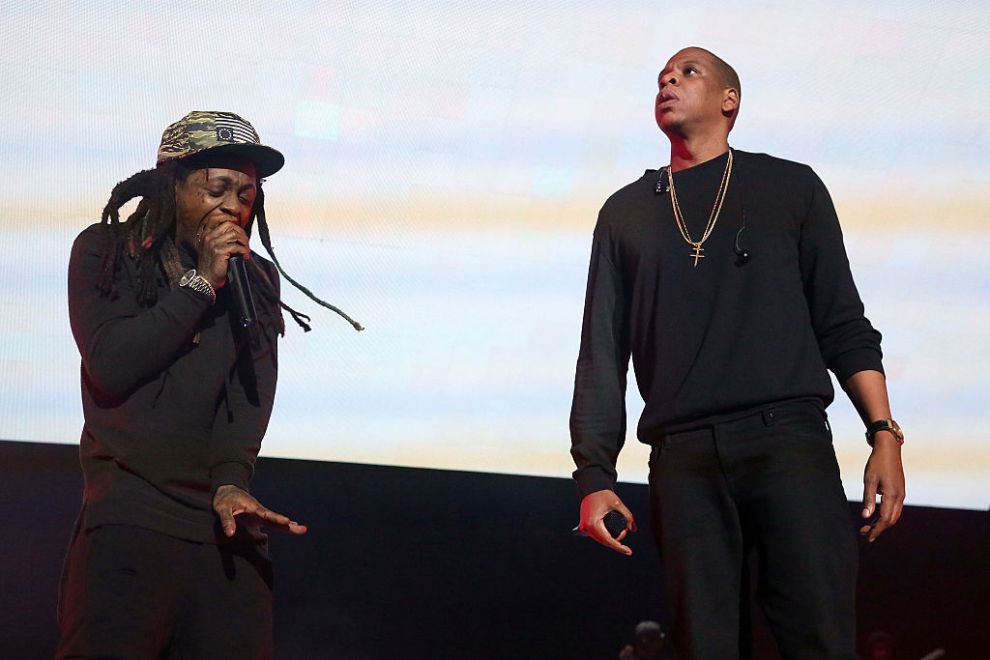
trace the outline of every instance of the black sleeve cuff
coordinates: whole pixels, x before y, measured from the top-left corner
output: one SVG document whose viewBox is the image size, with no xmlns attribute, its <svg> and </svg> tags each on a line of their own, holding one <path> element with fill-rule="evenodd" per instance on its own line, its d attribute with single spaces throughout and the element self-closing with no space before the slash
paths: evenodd
<svg viewBox="0 0 990 660">
<path fill-rule="evenodd" d="M 871 370 L 883 373 L 882 355 L 878 350 L 871 348 L 859 348 L 845 352 L 834 358 L 830 367 L 840 383 L 844 383 L 851 376 L 861 371 Z"/>
<path fill-rule="evenodd" d="M 249 491 L 248 484 L 253 472 L 252 468 L 239 462 L 228 462 L 215 465 L 211 471 L 211 489 L 214 493 L 221 485 L 233 485 L 245 491 Z"/>
<path fill-rule="evenodd" d="M 615 490 L 616 478 L 614 471 L 611 473 L 606 469 L 599 466 L 588 466 L 574 470 L 573 477 L 576 483 L 579 498 L 582 499 L 589 494 L 603 490 Z"/>
</svg>

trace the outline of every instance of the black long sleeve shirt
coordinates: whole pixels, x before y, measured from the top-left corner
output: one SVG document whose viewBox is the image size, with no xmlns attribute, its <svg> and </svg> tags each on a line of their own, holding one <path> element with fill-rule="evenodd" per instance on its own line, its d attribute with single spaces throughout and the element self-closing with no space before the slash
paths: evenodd
<svg viewBox="0 0 990 660">
<path fill-rule="evenodd" d="M 105 297 L 96 289 L 108 227 L 96 224 L 83 231 L 74 242 L 69 265 L 69 311 L 71 327 L 81 355 L 82 402 L 85 422 L 80 441 L 80 458 L 85 481 L 84 523 L 88 528 L 104 524 L 130 524 L 201 543 L 220 540 L 211 498 L 218 485 L 230 484 L 246 489 L 272 410 L 277 374 L 277 335 L 269 321 L 253 346 L 232 328 L 227 311 L 227 292 L 221 288 L 215 305 L 204 295 L 182 286 L 171 291 L 162 273 L 158 283 L 158 302 L 149 308 L 138 305 L 135 293 L 137 262 L 123 255 L 114 294 Z M 254 254 L 276 285 L 278 281 L 275 267 Z M 191 257 L 183 252 L 184 267 L 193 267 Z"/>
<path fill-rule="evenodd" d="M 669 193 L 656 193 L 659 171 L 648 170 L 641 178 L 614 193 L 601 208 L 594 235 L 570 423 L 576 482 L 581 496 L 615 486 L 615 462 L 626 435 L 625 389 L 630 355 L 645 408 L 638 427 L 638 439 L 652 445 L 666 434 L 700 425 L 711 418 L 789 399 L 818 398 L 827 406 L 835 395 L 826 369 L 832 370 L 841 382 L 860 370 L 882 370 L 880 334 L 870 325 L 852 278 L 836 213 L 824 184 L 808 166 L 767 156 L 734 150 L 734 168 L 721 214 L 697 266 L 675 222 Z M 728 157 L 724 155 L 674 174 L 677 197 L 693 241 L 702 237 Z"/>
</svg>

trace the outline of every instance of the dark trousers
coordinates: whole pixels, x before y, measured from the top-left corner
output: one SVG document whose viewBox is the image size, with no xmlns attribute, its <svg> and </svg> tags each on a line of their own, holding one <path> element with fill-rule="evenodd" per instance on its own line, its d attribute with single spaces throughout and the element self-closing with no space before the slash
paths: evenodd
<svg viewBox="0 0 990 660">
<path fill-rule="evenodd" d="M 123 659 L 192 658 L 270 658 L 273 654 L 271 607 L 272 597 L 272 573 L 265 546 L 253 543 L 205 544 L 182 540 L 132 525 L 107 525 L 75 533 L 64 567 L 59 604 L 60 641 L 55 658 L 119 658 Z"/>
<path fill-rule="evenodd" d="M 757 598 L 784 658 L 855 658 L 855 591 L 858 554 L 852 517 L 841 484 L 830 432 L 821 404 L 803 401 L 766 407 L 739 418 L 667 436 L 653 449 L 650 461 L 650 484 L 653 524 L 665 574 L 675 644 L 682 660 L 747 658 L 751 655 L 748 556 L 754 550 L 757 557 Z"/>
</svg>

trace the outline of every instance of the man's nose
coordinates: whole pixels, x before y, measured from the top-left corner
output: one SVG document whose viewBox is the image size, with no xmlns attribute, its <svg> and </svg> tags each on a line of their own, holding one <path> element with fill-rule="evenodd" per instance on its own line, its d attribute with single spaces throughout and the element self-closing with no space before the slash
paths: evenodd
<svg viewBox="0 0 990 660">
<path fill-rule="evenodd" d="M 228 215 L 238 216 L 238 207 L 237 198 L 235 194 L 224 195 L 221 206 L 221 211 Z"/>
<path fill-rule="evenodd" d="M 669 84 L 676 84 L 676 77 L 674 73 L 670 73 L 665 76 L 661 77 L 660 84 L 661 88 L 662 88 Z"/>
</svg>

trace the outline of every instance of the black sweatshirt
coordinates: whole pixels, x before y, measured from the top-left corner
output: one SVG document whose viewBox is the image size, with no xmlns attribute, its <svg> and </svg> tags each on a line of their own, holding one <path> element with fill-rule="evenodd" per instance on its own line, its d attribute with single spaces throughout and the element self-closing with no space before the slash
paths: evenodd
<svg viewBox="0 0 990 660">
<path fill-rule="evenodd" d="M 615 488 L 615 463 L 626 434 L 625 389 L 630 354 L 645 409 L 638 425 L 638 439 L 654 445 L 666 434 L 706 424 L 715 418 L 774 402 L 800 398 L 819 399 L 826 407 L 835 396 L 826 369 L 832 370 L 841 382 L 862 369 L 882 371 L 880 335 L 867 320 L 851 275 L 835 210 L 824 184 L 808 166 L 767 156 L 733 150 L 734 165 L 723 209 L 696 268 L 691 256 L 693 249 L 682 237 L 674 220 L 670 192 L 656 193 L 659 172 L 652 170 L 612 195 L 601 209 L 594 234 L 570 424 L 579 495 Z M 692 239 L 698 241 L 708 220 L 728 157 L 724 155 L 674 174 L 677 196 Z"/>
<path fill-rule="evenodd" d="M 137 304 L 135 290 L 137 263 L 125 254 L 121 259 L 115 294 L 103 297 L 97 289 L 108 226 L 95 224 L 82 232 L 74 242 L 69 265 L 69 311 L 71 326 L 81 357 L 82 398 L 85 423 L 80 442 L 80 458 L 85 481 L 83 525 L 132 524 L 180 538 L 202 542 L 222 541 L 212 508 L 212 495 L 219 485 L 230 484 L 246 489 L 271 414 L 277 375 L 276 333 L 271 318 L 262 317 L 264 330 L 253 347 L 232 327 L 227 314 L 227 292 L 221 288 L 215 305 L 204 295 L 183 286 L 170 291 L 162 272 L 158 282 L 158 302 L 150 308 Z M 277 286 L 277 272 L 271 264 L 252 253 L 252 259 L 258 259 Z M 190 255 L 182 253 L 183 267 L 194 266 Z"/>
</svg>

